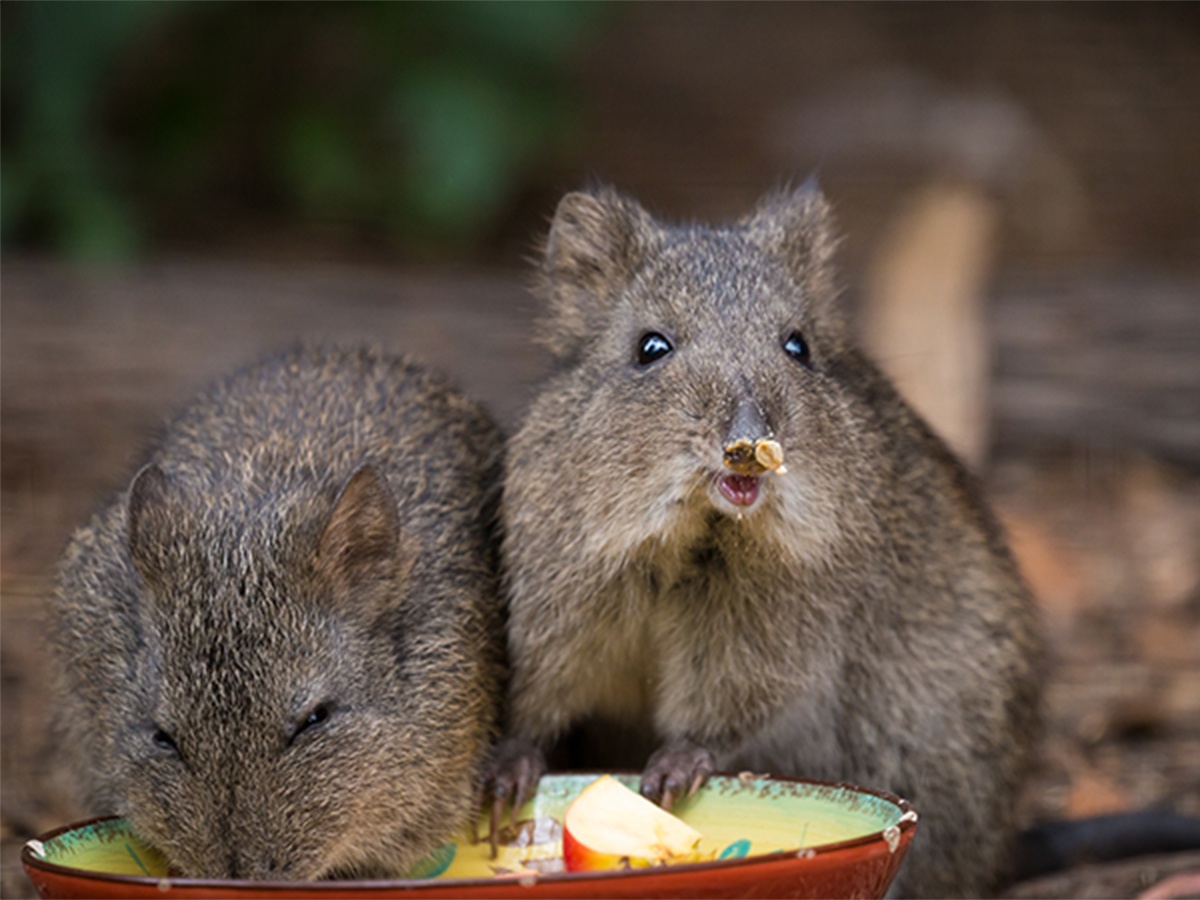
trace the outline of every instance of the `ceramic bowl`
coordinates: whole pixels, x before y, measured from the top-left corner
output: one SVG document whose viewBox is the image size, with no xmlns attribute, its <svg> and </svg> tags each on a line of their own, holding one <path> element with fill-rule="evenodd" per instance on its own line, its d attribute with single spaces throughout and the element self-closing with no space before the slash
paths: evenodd
<svg viewBox="0 0 1200 900">
<path fill-rule="evenodd" d="M 714 853 L 713 861 L 620 871 L 565 873 L 561 861 L 562 818 L 568 803 L 599 775 L 593 774 L 546 775 L 535 798 L 520 811 L 515 824 L 501 831 L 499 855 L 492 860 L 486 841 L 475 845 L 466 836 L 437 848 L 402 879 L 379 881 L 263 882 L 169 877 L 164 859 L 134 836 L 123 818 L 99 819 L 59 829 L 25 845 L 21 861 L 40 896 L 48 898 L 369 898 L 718 897 L 883 897 L 912 840 L 918 818 L 907 802 L 891 795 L 844 784 L 743 775 L 716 775 L 692 798 L 677 804 L 674 812 L 704 835 L 700 848 Z M 617 775 L 627 786 L 636 787 L 637 775 Z"/>
</svg>

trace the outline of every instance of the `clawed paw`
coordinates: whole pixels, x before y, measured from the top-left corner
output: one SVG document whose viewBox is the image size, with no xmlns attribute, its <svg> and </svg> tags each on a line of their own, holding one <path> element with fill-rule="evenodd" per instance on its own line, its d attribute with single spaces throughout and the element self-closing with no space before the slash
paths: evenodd
<svg viewBox="0 0 1200 900">
<path fill-rule="evenodd" d="M 670 810 L 677 799 L 690 797 L 704 784 L 715 769 L 715 759 L 709 750 L 689 742 L 680 742 L 662 747 L 652 755 L 642 776 L 640 788 L 641 794 L 659 804 L 663 809 Z"/>
<path fill-rule="evenodd" d="M 489 811 L 489 842 L 493 859 L 497 856 L 498 838 L 506 814 L 513 825 L 520 808 L 534 796 L 540 779 L 545 770 L 545 760 L 542 752 L 529 743 L 515 739 L 506 739 L 493 747 L 485 764 L 478 797 L 477 812 Z M 479 842 L 477 813 L 472 822 L 474 842 Z"/>
</svg>

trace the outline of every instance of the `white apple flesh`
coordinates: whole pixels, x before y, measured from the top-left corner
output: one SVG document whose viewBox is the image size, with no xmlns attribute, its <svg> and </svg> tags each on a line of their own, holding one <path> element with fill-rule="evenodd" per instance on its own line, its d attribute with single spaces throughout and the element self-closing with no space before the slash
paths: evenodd
<svg viewBox="0 0 1200 900">
<path fill-rule="evenodd" d="M 565 869 L 573 872 L 623 868 L 639 868 L 673 863 L 698 861 L 702 858 L 697 849 L 702 836 L 698 831 L 606 774 L 590 784 L 567 808 L 563 822 L 563 849 Z"/>
</svg>

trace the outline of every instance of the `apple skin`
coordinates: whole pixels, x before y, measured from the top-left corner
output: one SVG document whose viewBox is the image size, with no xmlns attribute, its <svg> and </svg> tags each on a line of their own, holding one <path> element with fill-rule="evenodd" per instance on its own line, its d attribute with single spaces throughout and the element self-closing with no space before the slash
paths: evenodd
<svg viewBox="0 0 1200 900">
<path fill-rule="evenodd" d="M 704 858 L 696 849 L 702 835 L 688 825 L 608 776 L 602 776 L 586 788 L 569 806 L 563 818 L 563 858 L 566 871 L 577 872 L 638 868 L 697 861 Z M 604 845 L 612 842 L 614 829 L 620 831 L 619 840 L 625 852 L 613 852 Z"/>
<path fill-rule="evenodd" d="M 602 853 L 585 846 L 581 843 L 564 827 L 563 838 L 563 856 L 565 869 L 569 872 L 601 871 L 623 868 L 637 868 L 651 866 L 650 860 Z"/>
</svg>

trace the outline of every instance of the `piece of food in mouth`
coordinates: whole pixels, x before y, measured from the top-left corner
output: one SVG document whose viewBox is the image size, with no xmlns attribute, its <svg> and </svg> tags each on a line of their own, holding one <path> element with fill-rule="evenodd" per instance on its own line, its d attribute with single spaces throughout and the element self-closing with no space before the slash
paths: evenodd
<svg viewBox="0 0 1200 900">
<path fill-rule="evenodd" d="M 563 821 L 563 857 L 566 870 L 571 872 L 646 867 L 684 862 L 696 862 L 704 858 L 698 850 L 702 834 L 681 820 L 606 774 L 590 784 L 567 808 Z"/>
<path fill-rule="evenodd" d="M 754 476 L 766 471 L 772 471 L 778 474 L 785 474 L 786 468 L 783 464 L 783 450 L 780 444 L 773 439 L 764 438 L 753 441 L 743 438 L 728 444 L 724 447 L 724 465 L 740 475 Z"/>
<path fill-rule="evenodd" d="M 780 444 L 772 439 L 761 439 L 755 442 L 754 452 L 755 460 L 766 470 L 770 470 L 782 475 L 787 469 L 783 464 L 783 450 Z"/>
</svg>

